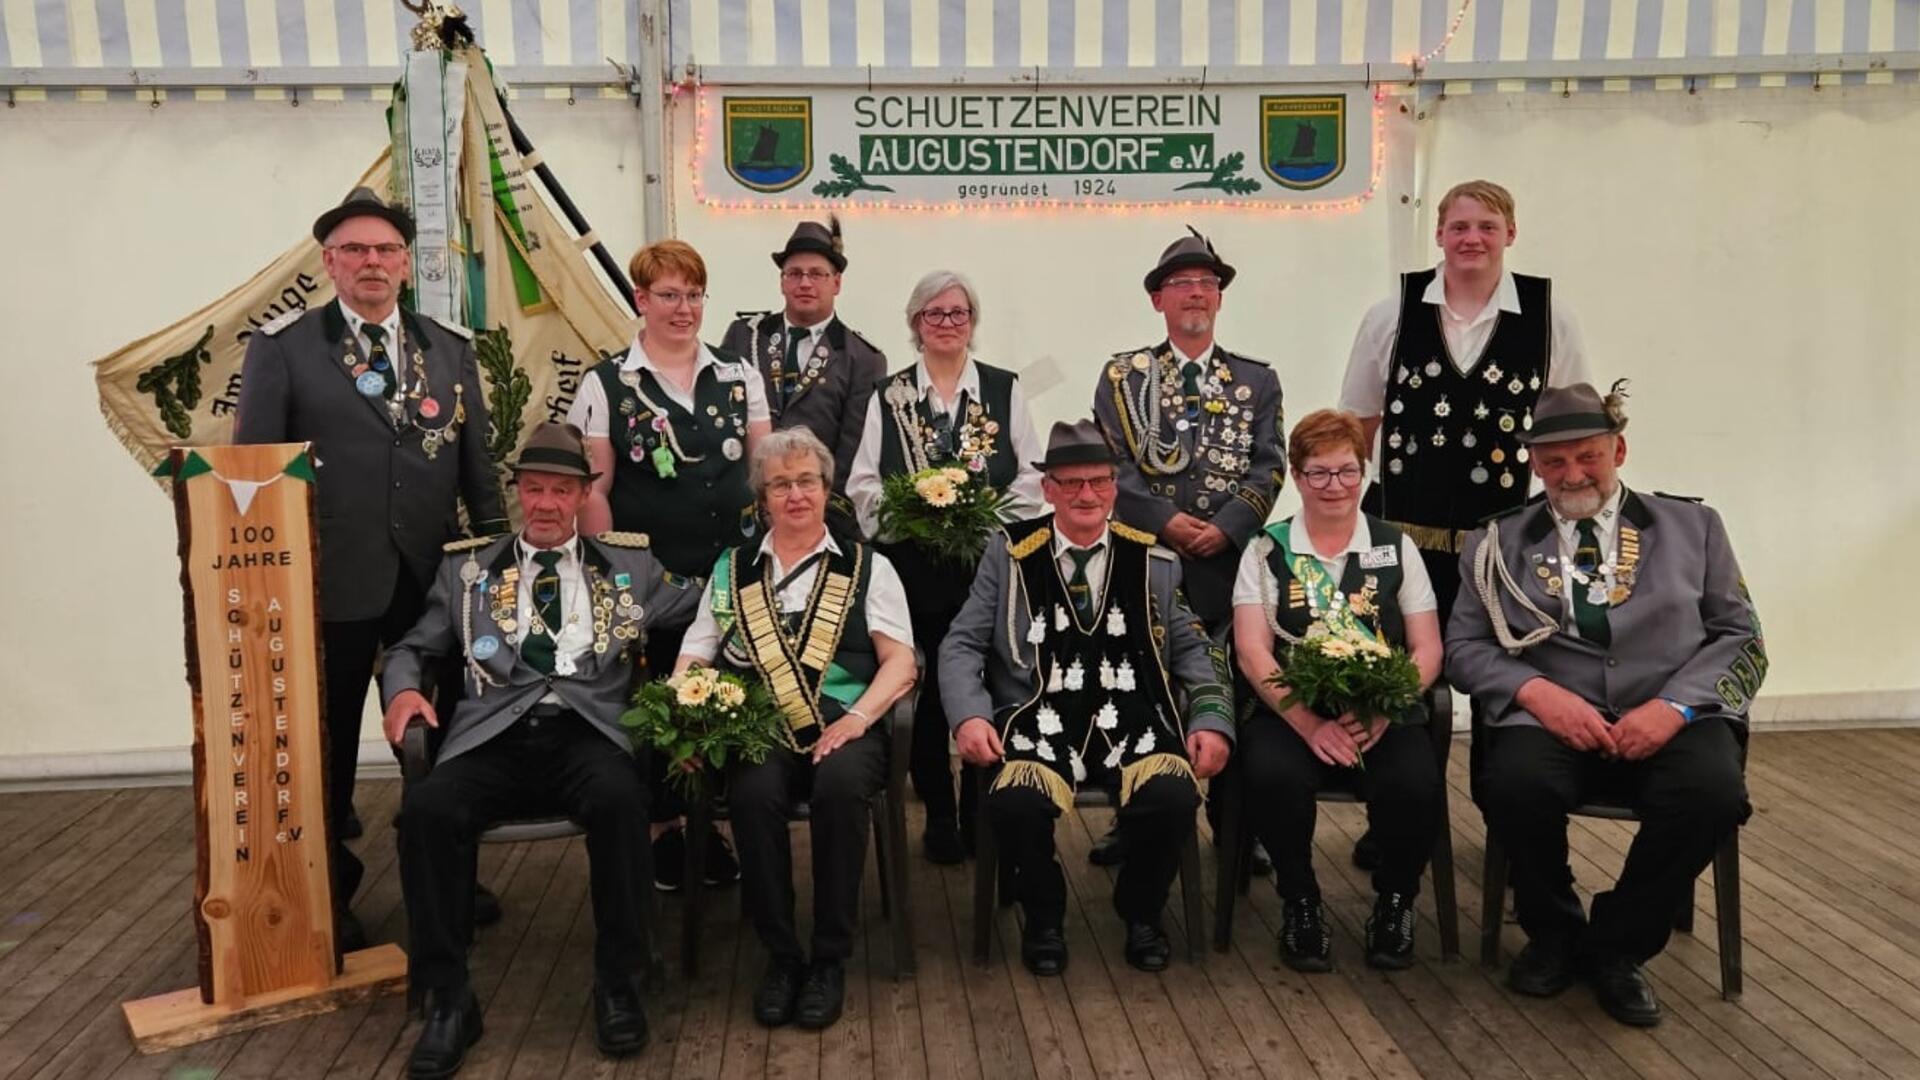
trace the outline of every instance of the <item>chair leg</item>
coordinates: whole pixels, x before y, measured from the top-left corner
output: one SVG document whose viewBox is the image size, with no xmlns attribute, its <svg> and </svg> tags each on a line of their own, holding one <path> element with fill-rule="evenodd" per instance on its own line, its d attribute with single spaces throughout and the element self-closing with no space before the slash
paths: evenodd
<svg viewBox="0 0 1920 1080">
<path fill-rule="evenodd" d="M 1739 1001 L 1743 993 L 1743 946 L 1741 924 L 1740 880 L 1738 830 L 1736 829 L 1716 852 L 1714 864 L 1717 924 L 1718 928 L 1722 995 L 1724 1001 Z"/>
<path fill-rule="evenodd" d="M 1228 784 L 1229 790 L 1221 791 L 1217 777 L 1215 795 L 1229 800 L 1221 808 L 1220 829 L 1216 844 L 1216 904 L 1213 947 L 1218 952 L 1229 952 L 1232 939 L 1232 924 L 1237 898 L 1242 892 L 1241 884 L 1245 874 L 1244 866 L 1249 854 L 1243 837 L 1244 823 L 1238 796 L 1240 789 L 1237 783 Z"/>
<path fill-rule="evenodd" d="M 996 888 L 999 864 L 997 841 L 990 818 L 986 811 L 987 799 L 979 799 L 980 805 L 976 835 L 976 863 L 973 923 L 973 953 L 976 961 L 983 964 L 989 960 L 992 928 L 996 912 Z"/>
<path fill-rule="evenodd" d="M 870 800 L 869 811 L 872 821 L 873 839 L 882 918 L 892 919 L 892 894 L 889 867 L 891 855 L 887 826 L 890 819 L 889 801 L 887 793 L 883 790 Z"/>
<path fill-rule="evenodd" d="M 1197 965 L 1204 964 L 1206 953 L 1206 938 L 1204 905 L 1201 893 L 1202 872 L 1197 829 L 1191 833 L 1182 853 L 1180 880 L 1183 897 L 1190 962 Z"/>
<path fill-rule="evenodd" d="M 904 827 L 902 810 L 889 795 L 884 793 L 875 801 L 874 812 L 876 855 L 883 896 L 883 911 L 888 921 L 893 954 L 894 973 L 896 981 L 915 972 L 916 964 L 911 941 L 911 921 L 908 914 L 905 874 L 906 861 L 902 850 Z M 886 899 L 889 895 L 893 898 L 889 909 Z"/>
<path fill-rule="evenodd" d="M 1460 953 L 1459 920 L 1456 896 L 1450 821 L 1450 803 L 1443 790 L 1440 802 L 1440 821 L 1430 865 L 1432 878 L 1436 920 L 1439 930 L 1443 960 L 1457 958 Z"/>
<path fill-rule="evenodd" d="M 698 942 L 705 909 L 703 897 L 706 854 L 705 836 L 712 825 L 713 808 L 710 798 L 704 796 L 689 800 L 685 831 L 686 857 L 682 890 L 685 900 L 682 906 L 683 935 L 682 948 L 682 968 L 684 977 L 691 979 L 697 968 Z"/>
<path fill-rule="evenodd" d="M 1697 879 L 1689 884 L 1685 905 L 1675 914 L 1674 929 L 1681 933 L 1692 935 L 1694 929 L 1695 909 L 1695 901 L 1697 893 Z"/>
<path fill-rule="evenodd" d="M 1481 940 L 1481 963 L 1488 967 L 1497 967 L 1500 962 L 1500 938 L 1503 920 L 1508 871 L 1507 860 L 1502 847 L 1490 829 L 1486 836 L 1482 885 L 1483 897 Z"/>
</svg>

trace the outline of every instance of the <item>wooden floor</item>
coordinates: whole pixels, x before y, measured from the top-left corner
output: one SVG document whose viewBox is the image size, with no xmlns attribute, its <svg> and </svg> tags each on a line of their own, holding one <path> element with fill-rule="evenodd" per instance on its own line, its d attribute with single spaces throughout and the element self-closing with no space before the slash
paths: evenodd
<svg viewBox="0 0 1920 1080">
<path fill-rule="evenodd" d="M 1317 860 L 1335 926 L 1336 974 L 1304 978 L 1277 964 L 1273 891 L 1257 883 L 1230 953 L 1148 977 L 1124 966 L 1108 876 L 1084 859 L 1105 813 L 1060 828 L 1074 902 L 1068 912 L 1072 965 L 1063 979 L 1036 980 L 997 948 L 986 968 L 966 956 L 971 867 L 940 870 L 916 858 L 910 872 L 919 976 L 895 982 L 870 865 L 864 941 L 851 966 L 846 1017 L 824 1035 L 756 1027 L 746 1004 L 763 959 L 730 894 L 707 921 L 703 970 L 690 984 L 674 979 L 649 1000 L 654 1042 L 640 1058 L 613 1064 L 595 1052 L 587 1000 L 592 929 L 581 841 L 487 848 L 482 873 L 505 900 L 506 921 L 484 933 L 473 955 L 473 977 L 486 1008 L 486 1032 L 462 1076 L 913 1077 L 1127 1076 L 1406 1077 L 1920 1077 L 1920 729 L 1756 736 L 1748 776 L 1757 813 L 1743 834 L 1746 994 L 1738 1005 L 1719 1000 L 1712 886 L 1699 888 L 1696 937 L 1680 937 L 1649 966 L 1669 1019 L 1650 1033 L 1613 1025 L 1581 987 L 1552 1002 L 1517 999 L 1471 958 L 1443 963 L 1425 895 L 1419 965 L 1388 977 L 1362 965 L 1357 935 L 1372 898 L 1346 858 L 1361 819 L 1351 806 L 1323 813 Z M 0 1077 L 396 1077 L 417 1031 L 397 998 L 151 1057 L 132 1052 L 118 1003 L 192 984 L 194 941 L 187 917 L 194 857 L 186 790 L 146 789 L 0 794 Z M 398 783 L 384 780 L 361 788 L 369 877 L 356 909 L 378 939 L 402 940 L 405 925 L 388 831 Z M 1453 826 L 1464 939 L 1476 942 L 1483 825 L 1465 800 L 1463 754 L 1455 754 Z M 1576 872 L 1585 886 L 1612 877 L 1630 836 L 1624 825 L 1579 820 L 1572 831 Z M 668 900 L 666 933 L 677 930 L 680 906 Z M 1018 938 L 1010 913 L 1000 934 Z"/>
</svg>

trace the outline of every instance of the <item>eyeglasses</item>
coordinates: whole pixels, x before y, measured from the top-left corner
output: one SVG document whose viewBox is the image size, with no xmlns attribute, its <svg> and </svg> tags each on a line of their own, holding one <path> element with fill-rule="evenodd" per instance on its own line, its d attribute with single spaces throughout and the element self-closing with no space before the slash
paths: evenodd
<svg viewBox="0 0 1920 1080">
<path fill-rule="evenodd" d="M 648 293 L 656 301 L 669 308 L 678 307 L 683 301 L 691 308 L 701 308 L 706 301 L 707 295 L 704 291 L 694 290 L 683 292 L 675 290 L 659 291 L 649 289 Z"/>
<path fill-rule="evenodd" d="M 1217 276 L 1206 276 L 1202 277 L 1185 277 L 1170 279 L 1163 282 L 1162 286 L 1163 290 L 1214 292 L 1219 290 L 1221 282 Z"/>
<path fill-rule="evenodd" d="M 776 498 L 783 498 L 790 494 L 797 492 L 803 495 L 813 495 L 824 488 L 824 480 L 818 473 L 789 480 L 778 480 L 770 482 L 767 486 L 767 493 Z"/>
<path fill-rule="evenodd" d="M 1364 470 L 1357 465 L 1349 465 L 1337 470 L 1318 468 L 1302 470 L 1299 475 L 1309 487 L 1316 489 L 1325 489 L 1336 477 L 1343 487 L 1353 487 L 1358 485 L 1364 475 Z"/>
<path fill-rule="evenodd" d="M 783 269 L 781 275 L 782 279 L 788 282 L 796 283 L 803 282 L 820 283 L 836 276 L 834 271 L 812 268 L 805 269 L 799 268 Z"/>
<path fill-rule="evenodd" d="M 970 322 L 973 312 L 968 308 L 956 308 L 951 310 L 941 309 L 923 309 L 919 314 L 919 318 L 929 325 L 936 326 L 965 326 Z"/>
<path fill-rule="evenodd" d="M 345 242 L 331 246 L 327 249 L 357 260 L 364 259 L 371 254 L 376 254 L 383 259 L 392 259 L 406 251 L 407 247 L 402 243 L 393 243 L 367 244 L 355 242 Z"/>
<path fill-rule="evenodd" d="M 1083 488 L 1096 494 L 1104 494 L 1114 486 L 1115 478 L 1110 475 L 1088 478 L 1072 479 L 1045 477 L 1046 481 L 1061 489 L 1070 496 L 1079 493 Z"/>
</svg>

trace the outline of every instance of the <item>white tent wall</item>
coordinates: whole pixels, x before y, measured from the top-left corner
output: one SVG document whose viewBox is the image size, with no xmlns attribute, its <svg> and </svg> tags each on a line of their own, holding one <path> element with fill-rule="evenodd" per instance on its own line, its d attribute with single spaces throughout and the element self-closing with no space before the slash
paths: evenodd
<svg viewBox="0 0 1920 1080">
<path fill-rule="evenodd" d="M 1755 716 L 1759 722 L 1883 722 L 1920 719 L 1920 644 L 1904 625 L 1920 598 L 1905 547 L 1920 530 L 1914 340 L 1920 340 L 1920 218 L 1904 209 L 1920 147 L 1920 102 L 1907 84 L 1701 92 L 1474 94 L 1426 102 L 1427 120 L 1395 133 L 1380 194 L 1360 212 L 1336 216 L 1170 213 L 849 214 L 845 315 L 902 363 L 907 355 L 901 307 L 914 276 L 940 265 L 971 273 L 983 292 L 982 357 L 1028 372 L 1039 424 L 1085 413 L 1101 357 L 1159 334 L 1138 279 L 1159 249 L 1191 223 L 1212 235 L 1241 272 L 1222 313 L 1222 341 L 1277 364 L 1291 416 L 1333 402 L 1355 323 L 1399 271 L 1431 260 L 1429 201 L 1455 179 L 1486 175 L 1510 184 L 1521 200 L 1515 268 L 1549 274 L 1582 321 L 1598 374 L 1633 378 L 1630 484 L 1703 496 L 1723 512 L 1766 622 L 1773 668 Z M 0 514 L 15 536 L 0 563 L 0 682 L 9 692 L 0 732 L 0 779 L 183 769 L 188 728 L 172 507 L 105 429 L 87 362 L 224 292 L 281 251 L 380 152 L 382 106 L 369 102 L 26 103 L 0 114 L 0 187 L 13 211 L 0 303 L 17 382 L 0 406 L 9 467 L 0 480 Z M 516 115 L 601 236 L 622 260 L 641 239 L 637 115 L 623 100 L 519 101 Z M 693 201 L 688 162 L 693 103 L 683 94 L 675 109 L 672 185 L 673 230 L 705 252 L 714 276 L 707 331 L 716 340 L 729 313 L 778 299 L 768 254 L 791 225 L 779 214 L 715 212 Z"/>
</svg>

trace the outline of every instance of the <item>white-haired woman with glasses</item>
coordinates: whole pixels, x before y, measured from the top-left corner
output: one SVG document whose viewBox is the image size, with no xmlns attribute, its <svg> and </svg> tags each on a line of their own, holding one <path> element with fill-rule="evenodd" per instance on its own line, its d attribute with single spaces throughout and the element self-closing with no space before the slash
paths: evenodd
<svg viewBox="0 0 1920 1080">
<path fill-rule="evenodd" d="M 1331 970 L 1330 942 L 1311 860 L 1317 792 L 1331 783 L 1357 783 L 1382 857 L 1372 880 L 1378 899 L 1366 926 L 1366 961 L 1375 968 L 1403 969 L 1413 962 L 1414 897 L 1434 843 L 1441 778 L 1424 724 L 1359 723 L 1353 716 L 1325 717 L 1300 704 L 1282 708 L 1287 693 L 1275 641 L 1305 637 L 1312 623 L 1330 618 L 1362 625 L 1362 632 L 1409 653 L 1428 687 L 1442 670 L 1442 640 L 1435 594 L 1417 547 L 1398 529 L 1358 510 L 1370 444 L 1356 415 L 1322 408 L 1297 421 L 1288 443 L 1289 463 L 1303 503 L 1300 512 L 1259 532 L 1242 555 L 1233 593 L 1235 660 L 1258 698 L 1252 717 L 1237 729 L 1248 821 L 1271 857 L 1284 914 L 1279 944 L 1282 961 L 1298 971 Z M 1430 717 L 1426 723 L 1450 723 L 1450 717 Z"/>
<path fill-rule="evenodd" d="M 959 465 L 1011 497 L 1003 513 L 1008 522 L 1036 516 L 1044 511 L 1039 472 L 1033 465 L 1043 454 L 1018 377 L 1011 371 L 978 362 L 972 354 L 973 334 L 981 315 L 978 292 L 963 275 L 942 269 L 925 275 L 913 288 L 906 306 L 906 321 L 919 361 L 881 380 L 869 402 L 861 444 L 845 486 L 863 532 L 879 541 L 906 582 L 914 632 L 930 655 L 965 601 L 975 568 L 939 560 L 911 545 L 876 535 L 884 478 L 943 465 Z M 964 860 L 971 835 L 976 793 L 965 780 L 957 800 L 948 749 L 949 729 L 941 704 L 935 665 L 928 664 L 915 718 L 911 777 L 927 811 L 926 854 L 931 861 L 948 865 Z"/>
</svg>

